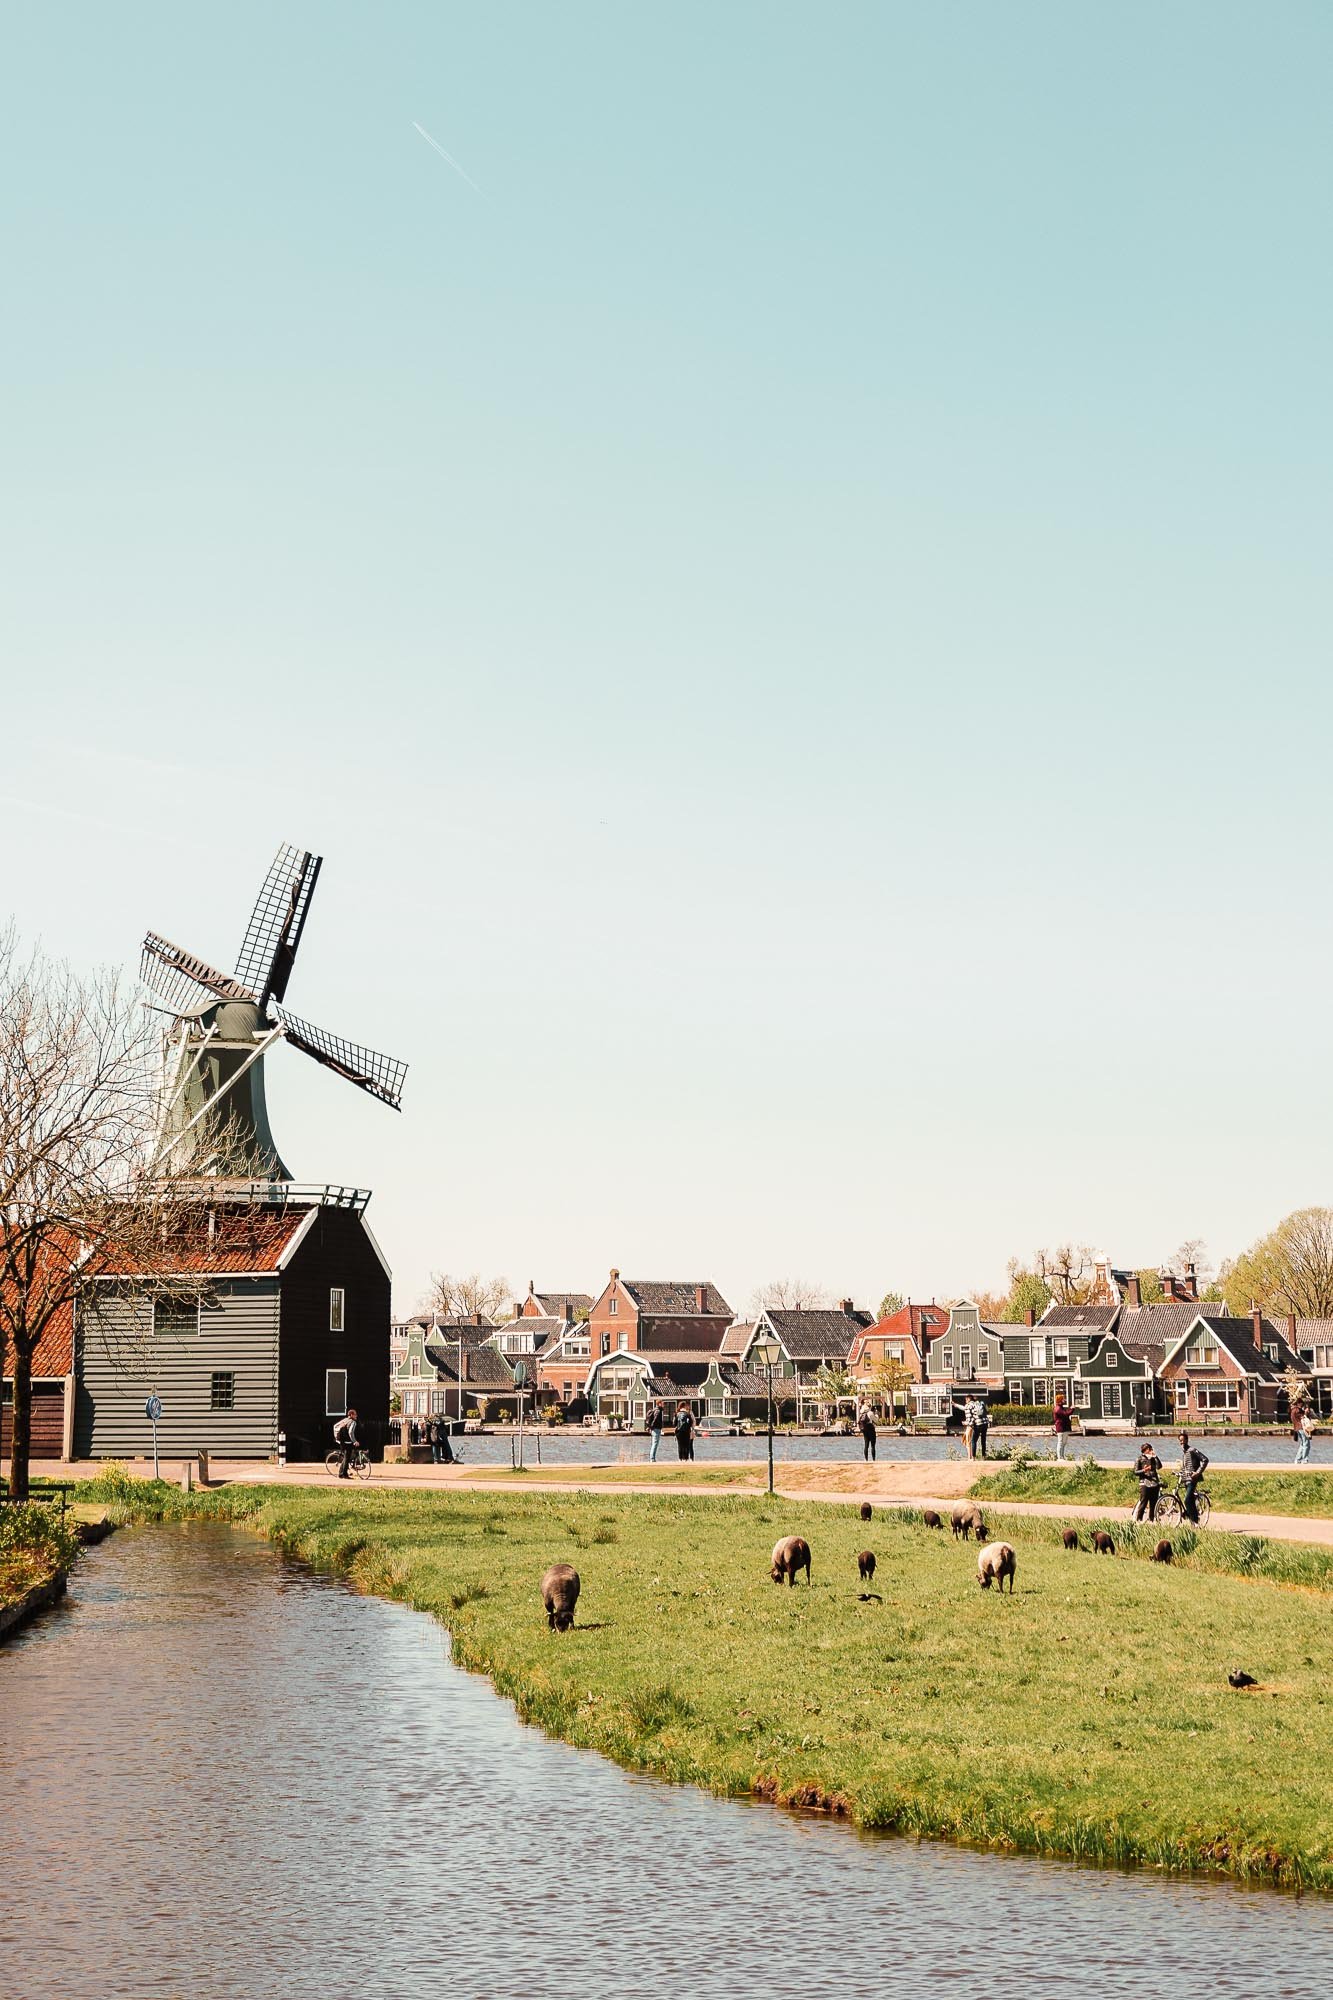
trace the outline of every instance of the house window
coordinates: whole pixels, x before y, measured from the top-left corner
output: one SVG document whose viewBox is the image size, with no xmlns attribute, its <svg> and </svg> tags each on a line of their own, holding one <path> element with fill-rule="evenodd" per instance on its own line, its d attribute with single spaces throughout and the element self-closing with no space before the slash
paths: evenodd
<svg viewBox="0 0 1333 2000">
<path fill-rule="evenodd" d="M 1069 1364 L 1069 1339 L 1052 1337 L 1052 1364 L 1057 1366 Z"/>
<path fill-rule="evenodd" d="M 978 1348 L 977 1365 L 980 1370 L 987 1371 L 990 1367 L 990 1349 L 984 1346 Z"/>
<path fill-rule="evenodd" d="M 886 1346 L 884 1350 L 885 1358 L 890 1361 L 901 1365 L 904 1360 L 904 1347 L 900 1344 Z"/>
<path fill-rule="evenodd" d="M 326 1415 L 339 1418 L 347 1413 L 347 1371 L 343 1369 L 328 1369 L 326 1373 Z"/>
<path fill-rule="evenodd" d="M 1267 1342 L 1264 1347 L 1264 1353 L 1270 1361 L 1276 1363 L 1278 1360 L 1278 1348 L 1276 1343 L 1269 1344 Z"/>
<path fill-rule="evenodd" d="M 573 1384 L 569 1381 L 563 1381 L 561 1388 L 562 1400 L 566 1402 L 572 1400 L 573 1388 Z"/>
<path fill-rule="evenodd" d="M 235 1374 L 231 1371 L 213 1371 L 210 1378 L 210 1410 L 215 1411 L 232 1411 L 235 1406 Z"/>
<path fill-rule="evenodd" d="M 1072 1401 L 1075 1408 L 1089 1408 L 1090 1396 L 1089 1384 L 1085 1381 L 1075 1378 L 1072 1391 Z"/>
<path fill-rule="evenodd" d="M 604 1357 L 610 1353 L 610 1334 L 603 1331 L 600 1335 L 600 1355 Z"/>
<path fill-rule="evenodd" d="M 1177 1408 L 1183 1411 L 1187 1408 L 1189 1397 L 1189 1386 L 1187 1380 L 1177 1380 L 1175 1384 L 1175 1397 Z"/>
<path fill-rule="evenodd" d="M 409 1373 L 412 1377 L 418 1377 L 421 1372 L 421 1364 L 419 1355 L 413 1354 L 410 1360 Z"/>
<path fill-rule="evenodd" d="M 952 1371 L 954 1355 L 952 1346 L 942 1348 L 940 1358 L 942 1367 L 947 1371 Z"/>
<path fill-rule="evenodd" d="M 1239 1388 L 1236 1382 L 1196 1384 L 1197 1407 L 1201 1410 L 1236 1410 L 1239 1406 Z"/>
<path fill-rule="evenodd" d="M 329 1331 L 341 1333 L 344 1329 L 344 1289 L 340 1287 L 330 1288 L 329 1299 Z"/>
<path fill-rule="evenodd" d="M 1103 1415 L 1108 1418 L 1119 1418 L 1121 1414 L 1121 1384 L 1117 1381 L 1106 1380 L 1103 1384 L 1102 1394 L 1103 1404 Z"/>
<path fill-rule="evenodd" d="M 1108 1346 L 1104 1351 L 1104 1360 L 1108 1367 L 1115 1367 L 1118 1363 L 1118 1354 L 1115 1346 Z"/>
<path fill-rule="evenodd" d="M 617 1298 L 613 1296 L 608 1303 L 608 1313 L 613 1314 L 618 1314 L 618 1302 Z"/>
<path fill-rule="evenodd" d="M 1023 1400 L 1023 1386 L 1021 1380 L 1010 1380 L 1008 1387 L 1009 1400 L 1012 1405 L 1020 1405 Z"/>
<path fill-rule="evenodd" d="M 628 1345 L 628 1333 L 621 1331 L 617 1337 L 617 1343 L 618 1351 L 627 1351 Z"/>
<path fill-rule="evenodd" d="M 1029 1366 L 1034 1369 L 1046 1367 L 1046 1342 L 1044 1337 L 1031 1339 L 1029 1343 Z"/>
<path fill-rule="evenodd" d="M 159 1298 L 153 1302 L 153 1335 L 160 1339 L 197 1338 L 200 1329 L 198 1299 L 176 1300 Z"/>
<path fill-rule="evenodd" d="M 1188 1348 L 1185 1359 L 1187 1367 L 1214 1368 L 1219 1365 L 1219 1351 L 1215 1340 L 1202 1335 Z"/>
<path fill-rule="evenodd" d="M 433 1414 L 442 1414 L 445 1408 L 443 1391 L 434 1391 L 431 1395 L 431 1406 Z"/>
<path fill-rule="evenodd" d="M 971 1367 L 971 1345 L 962 1345 L 959 1350 L 959 1369 L 961 1374 L 966 1375 L 970 1373 Z"/>
</svg>

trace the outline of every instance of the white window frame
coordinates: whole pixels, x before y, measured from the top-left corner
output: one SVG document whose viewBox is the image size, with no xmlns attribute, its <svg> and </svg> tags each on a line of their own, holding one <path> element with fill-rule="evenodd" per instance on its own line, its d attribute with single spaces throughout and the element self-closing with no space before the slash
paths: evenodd
<svg viewBox="0 0 1333 2000">
<path fill-rule="evenodd" d="M 1047 1365 L 1046 1355 L 1047 1345 L 1045 1336 L 1038 1338 L 1030 1338 L 1029 1343 L 1029 1367 L 1034 1370 L 1044 1370 Z"/>
<path fill-rule="evenodd" d="M 1074 1408 L 1088 1408 L 1090 1404 L 1090 1386 L 1088 1382 L 1079 1378 L 1075 1378 L 1072 1385 L 1072 1400 Z"/>
<path fill-rule="evenodd" d="M 329 1294 L 329 1331 L 339 1333 L 345 1331 L 345 1287 L 331 1287 Z"/>
<path fill-rule="evenodd" d="M 1189 1399 L 1189 1384 L 1187 1379 L 1181 1378 L 1174 1383 L 1176 1408 L 1182 1411 L 1187 1410 Z"/>
<path fill-rule="evenodd" d="M 968 1344 L 959 1346 L 959 1371 L 961 1377 L 971 1373 L 971 1346 Z"/>
<path fill-rule="evenodd" d="M 989 1371 L 990 1365 L 990 1352 L 989 1347 L 978 1347 L 977 1360 L 977 1369 L 983 1371 Z"/>
<path fill-rule="evenodd" d="M 344 1368 L 326 1368 L 325 1412 L 326 1416 L 338 1418 L 346 1415 L 348 1406 L 348 1371 Z M 341 1393 L 341 1407 L 335 1407 L 333 1388 L 335 1378 L 340 1378 L 342 1386 Z"/>
<path fill-rule="evenodd" d="M 1052 1366 L 1068 1366 L 1070 1357 L 1068 1337 L 1051 1336 Z"/>
<path fill-rule="evenodd" d="M 618 1314 L 618 1299 L 614 1296 L 609 1299 L 607 1309 L 609 1314 Z"/>
<path fill-rule="evenodd" d="M 1021 1406 L 1024 1400 L 1023 1391 L 1023 1385 L 1021 1381 L 1011 1379 L 1008 1384 L 1009 1395 L 1008 1399 L 1013 1406 Z"/>
<path fill-rule="evenodd" d="M 953 1366 L 954 1351 L 952 1346 L 941 1347 L 940 1354 L 940 1363 L 942 1370 L 952 1374 Z"/>
</svg>

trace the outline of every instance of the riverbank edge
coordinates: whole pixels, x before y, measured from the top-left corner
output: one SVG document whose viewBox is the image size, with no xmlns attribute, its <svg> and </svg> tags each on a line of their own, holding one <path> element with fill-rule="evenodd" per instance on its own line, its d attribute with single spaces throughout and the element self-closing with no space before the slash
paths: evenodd
<svg viewBox="0 0 1333 2000">
<path fill-rule="evenodd" d="M 0 1643 L 5 1640 L 41 1612 L 52 1607 L 64 1596 L 68 1581 L 68 1570 L 58 1570 L 37 1581 L 16 1597 L 0 1602 Z"/>
<path fill-rule="evenodd" d="M 1237 1831 L 1211 1838 L 1163 1832 L 1150 1840 L 1136 1837 L 1116 1822 L 1074 1819 L 1062 1827 L 1041 1825 L 984 1800 L 968 1821 L 944 1812 L 921 1792 L 859 1797 L 849 1791 L 829 1791 L 808 1780 L 786 1785 L 776 1771 L 743 1771 L 723 1758 L 709 1764 L 693 1755 L 685 1768 L 653 1753 L 645 1736 L 620 1730 L 609 1736 L 577 1725 L 578 1718 L 549 1700 L 540 1675 L 524 1673 L 495 1648 L 478 1643 L 462 1618 L 466 1597 L 445 1608 L 416 1573 L 410 1557 L 377 1541 L 372 1532 L 328 1544 L 318 1532 L 283 1521 L 282 1508 L 296 1496 L 281 1489 L 250 1486 L 189 1495 L 168 1491 L 147 1505 L 128 1500 L 117 1510 L 124 1524 L 212 1519 L 255 1532 L 311 1568 L 337 1577 L 358 1592 L 403 1605 L 438 1622 L 449 1634 L 453 1664 L 484 1677 L 524 1723 L 572 1746 L 604 1756 L 624 1769 L 668 1783 L 687 1783 L 716 1796 L 753 1799 L 792 1811 L 841 1818 L 861 1832 L 935 1840 L 984 1852 L 1022 1854 L 1101 1867 L 1136 1868 L 1180 1877 L 1199 1876 L 1290 1893 L 1333 1895 L 1333 1864 L 1304 1853 L 1248 1844 Z"/>
</svg>

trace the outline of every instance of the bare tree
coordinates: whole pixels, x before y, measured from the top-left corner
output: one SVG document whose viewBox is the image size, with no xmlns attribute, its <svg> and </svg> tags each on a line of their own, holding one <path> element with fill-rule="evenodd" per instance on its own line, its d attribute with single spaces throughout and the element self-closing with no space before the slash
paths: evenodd
<svg viewBox="0 0 1333 2000">
<path fill-rule="evenodd" d="M 1095 1252 L 1086 1245 L 1075 1246 L 1067 1243 L 1048 1250 L 1039 1250 L 1033 1262 L 1033 1271 L 1049 1288 L 1055 1302 L 1061 1305 L 1079 1305 L 1087 1302 L 1095 1284 Z"/>
<path fill-rule="evenodd" d="M 769 1307 L 791 1310 L 813 1309 L 828 1306 L 829 1298 L 826 1288 L 798 1277 L 776 1279 L 758 1287 L 751 1296 L 751 1307 L 756 1311 Z"/>
<path fill-rule="evenodd" d="M 1312 1207 L 1290 1214 L 1269 1234 L 1219 1272 L 1219 1280 L 1231 1312 L 1247 1313 L 1253 1305 L 1314 1318 L 1333 1317 L 1333 1208 Z"/>
<path fill-rule="evenodd" d="M 464 1276 L 456 1276 L 446 1273 L 432 1273 L 428 1309 L 448 1319 L 469 1319 L 479 1314 L 486 1319 L 498 1319 L 512 1300 L 508 1278 L 501 1276 L 485 1279 L 475 1272 Z"/>
<path fill-rule="evenodd" d="M 155 1034 L 145 1013 L 109 972 L 86 980 L 35 952 L 23 960 L 12 927 L 0 933 L 0 1378 L 7 1353 L 14 1359 L 10 1484 L 12 1498 L 26 1499 L 29 1487 L 33 1361 L 42 1340 L 66 1316 L 95 1320 L 108 1275 L 125 1274 L 127 1290 L 142 1290 L 142 1274 L 152 1271 L 151 1291 L 198 1295 L 199 1283 L 175 1252 L 204 1221 L 197 1183 L 172 1178 L 152 1163 L 160 1098 Z"/>
</svg>

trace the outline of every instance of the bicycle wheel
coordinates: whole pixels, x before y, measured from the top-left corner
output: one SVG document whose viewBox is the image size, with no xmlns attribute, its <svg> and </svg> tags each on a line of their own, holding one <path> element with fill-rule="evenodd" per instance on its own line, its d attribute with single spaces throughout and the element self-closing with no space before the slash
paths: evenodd
<svg viewBox="0 0 1333 2000">
<path fill-rule="evenodd" d="M 367 1482 L 371 1476 L 371 1461 L 368 1453 L 361 1452 L 354 1461 L 352 1468 L 354 1475 Z"/>
<path fill-rule="evenodd" d="M 1158 1503 L 1156 1515 L 1157 1524 L 1163 1526 L 1179 1526 L 1183 1518 L 1181 1503 L 1178 1495 L 1173 1493 L 1162 1496 Z"/>
<path fill-rule="evenodd" d="M 341 1453 L 335 1449 L 327 1454 L 324 1462 L 327 1472 L 332 1476 L 337 1476 L 341 1463 Z"/>
<path fill-rule="evenodd" d="M 1206 1527 L 1211 1513 L 1211 1505 L 1210 1496 L 1201 1488 L 1196 1490 L 1196 1507 L 1199 1527 Z"/>
</svg>

